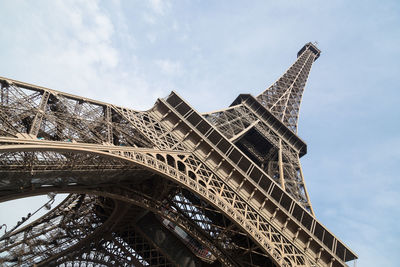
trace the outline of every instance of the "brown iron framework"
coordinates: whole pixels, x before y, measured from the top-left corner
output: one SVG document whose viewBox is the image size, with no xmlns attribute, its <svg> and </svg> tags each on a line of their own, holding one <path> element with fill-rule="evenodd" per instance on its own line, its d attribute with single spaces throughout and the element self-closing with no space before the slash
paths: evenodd
<svg viewBox="0 0 400 267">
<path fill-rule="evenodd" d="M 158 99 L 152 109 L 141 112 L 5 78 L 0 78 L 0 202 L 53 192 L 71 194 L 61 204 L 34 222 L 6 233 L 0 239 L 0 264 L 6 266 L 286 266 L 347 266 L 346 262 L 356 259 L 357 255 L 316 220 L 306 188 L 299 159 L 306 153 L 306 144 L 297 135 L 297 125 L 300 103 L 310 68 L 321 52 L 309 42 L 299 51 L 297 59 L 284 75 L 257 97 L 246 94 L 240 95 L 229 108 L 200 115 L 174 91 L 166 99 Z"/>
</svg>

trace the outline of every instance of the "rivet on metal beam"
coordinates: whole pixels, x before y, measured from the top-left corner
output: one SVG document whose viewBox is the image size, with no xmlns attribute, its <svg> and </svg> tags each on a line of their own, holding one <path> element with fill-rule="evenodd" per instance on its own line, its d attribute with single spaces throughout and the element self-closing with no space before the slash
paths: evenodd
<svg viewBox="0 0 400 267">
<path fill-rule="evenodd" d="M 257 190 L 257 188 L 255 187 L 252 192 L 248 198 L 248 200 L 252 199 L 254 195 Z"/>
<path fill-rule="evenodd" d="M 320 248 L 316 258 L 316 262 L 318 262 L 320 260 L 322 252 L 324 251 L 324 248 Z"/>
<path fill-rule="evenodd" d="M 297 230 L 293 238 L 293 241 L 295 241 L 298 237 L 299 234 L 302 229 L 300 227 L 298 228 L 297 229 Z"/>
<path fill-rule="evenodd" d="M 277 214 L 277 213 L 280 209 L 278 208 L 279 207 L 275 208 L 274 212 L 271 217 L 271 218 L 269 219 L 274 220 Z"/>
<path fill-rule="evenodd" d="M 288 218 L 286 218 L 285 222 L 281 229 L 283 231 L 285 228 L 286 230 L 287 225 L 290 220 L 289 216 Z"/>
<path fill-rule="evenodd" d="M 310 244 L 313 239 L 314 238 L 309 237 L 305 247 L 304 250 L 305 251 L 307 251 L 309 248 Z"/>
<path fill-rule="evenodd" d="M 262 210 L 263 209 L 265 205 L 268 200 L 268 198 L 265 198 L 260 207 L 259 210 Z"/>
<path fill-rule="evenodd" d="M 169 110 L 161 117 L 161 121 L 163 121 L 171 112 L 171 110 Z"/>
</svg>

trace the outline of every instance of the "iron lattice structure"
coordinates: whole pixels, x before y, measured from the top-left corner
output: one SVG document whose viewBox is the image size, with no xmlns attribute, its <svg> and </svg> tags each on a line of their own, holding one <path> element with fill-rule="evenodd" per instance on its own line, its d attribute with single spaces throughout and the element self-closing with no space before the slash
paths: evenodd
<svg viewBox="0 0 400 267">
<path fill-rule="evenodd" d="M 346 266 L 346 262 L 358 257 L 316 219 L 306 189 L 299 159 L 306 153 L 306 145 L 297 135 L 297 123 L 301 98 L 311 66 L 320 54 L 319 49 L 309 42 L 299 51 L 297 59 L 284 75 L 257 97 L 246 94 L 241 95 L 226 109 L 200 115 L 174 91 L 165 99 L 158 99 L 152 109 L 141 112 L 1 77 L 0 117 L 0 201 L 4 201 L 52 192 L 71 194 L 63 202 L 44 216 L 29 224 L 7 233 L 0 239 L 0 264 L 5 266 L 236 266 Z"/>
</svg>

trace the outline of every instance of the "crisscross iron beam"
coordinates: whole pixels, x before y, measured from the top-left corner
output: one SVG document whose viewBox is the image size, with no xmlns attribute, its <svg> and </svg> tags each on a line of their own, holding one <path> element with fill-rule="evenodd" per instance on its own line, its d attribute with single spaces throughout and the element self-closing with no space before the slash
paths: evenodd
<svg viewBox="0 0 400 267">
<path fill-rule="evenodd" d="M 229 108 L 201 115 L 173 91 L 166 99 L 158 99 L 153 108 L 147 111 L 138 111 L 0 77 L 0 201 L 53 192 L 73 194 L 60 205 L 41 218 L 24 227 L 20 227 L 0 239 L 0 263 L 6 266 L 15 266 L 23 264 L 42 266 L 85 266 L 94 265 L 115 266 L 310 266 L 339 267 L 358 257 L 314 218 L 299 159 L 306 153 L 306 145 L 296 134 L 299 108 L 303 91 L 312 64 L 321 52 L 312 44 L 308 43 L 300 50 L 297 60 L 281 78 L 259 96 L 240 95 Z"/>
</svg>

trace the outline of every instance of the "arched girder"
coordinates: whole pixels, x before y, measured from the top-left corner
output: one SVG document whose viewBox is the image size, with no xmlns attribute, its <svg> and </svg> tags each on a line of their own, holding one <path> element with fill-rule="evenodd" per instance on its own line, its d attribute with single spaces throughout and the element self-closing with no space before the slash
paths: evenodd
<svg viewBox="0 0 400 267">
<path fill-rule="evenodd" d="M 65 144 L 61 147 L 56 147 L 48 145 L 34 144 L 36 145 L 5 145 L 0 147 L 0 152 L 19 151 L 51 151 L 85 153 L 91 153 L 127 161 L 134 163 L 142 168 L 171 180 L 186 188 L 200 197 L 220 211 L 228 218 L 234 222 L 240 229 L 247 233 L 256 244 L 265 251 L 275 263 L 282 266 L 286 266 L 291 261 L 298 266 L 304 265 L 305 266 L 309 265 L 307 260 L 299 250 L 276 230 L 268 223 L 264 224 L 265 229 L 261 230 L 259 219 L 255 222 L 248 219 L 235 209 L 235 205 L 230 197 L 218 194 L 207 185 L 201 184 L 199 179 L 194 179 L 190 177 L 188 172 L 191 168 L 187 163 L 181 163 L 186 165 L 185 172 L 179 171 L 176 166 L 170 166 L 166 163 L 156 158 L 157 154 L 162 155 L 166 160 L 168 156 L 175 158 L 177 162 L 180 158 L 176 154 L 172 155 L 166 152 L 155 149 L 151 156 L 150 149 L 146 154 L 139 149 L 132 149 L 129 151 L 116 151 L 106 152 L 108 147 L 104 146 L 104 151 L 84 149 L 69 144 Z M 233 191 L 236 201 L 242 198 Z M 251 207 L 244 208 L 247 213 Z M 241 201 L 242 205 L 245 205 L 245 201 Z"/>
<path fill-rule="evenodd" d="M 73 193 L 77 194 L 84 193 L 105 197 L 142 207 L 158 215 L 163 218 L 167 219 L 177 225 L 205 247 L 209 248 L 213 255 L 216 255 L 220 262 L 225 266 L 242 266 L 244 262 L 246 266 L 261 266 L 256 264 L 250 265 L 250 260 L 247 262 L 242 260 L 240 262 L 242 263 L 235 263 L 233 257 L 238 260 L 242 257 L 241 254 L 250 252 L 251 247 L 247 248 L 243 248 L 243 252 L 239 254 L 226 254 L 220 244 L 218 244 L 216 240 L 209 236 L 191 220 L 187 218 L 168 203 L 160 202 L 162 201 L 155 201 L 152 196 L 147 196 L 137 191 L 131 190 L 127 190 L 123 187 L 111 189 L 106 187 L 94 191 L 86 189 L 71 188 L 67 191 L 57 191 L 60 189 L 54 188 L 45 188 L 36 190 L 36 194 L 43 194 L 48 192 L 67 193 Z M 73 246 L 71 249 L 75 251 L 78 246 Z M 26 195 L 19 195 L 19 197 L 27 196 Z M 86 240 L 90 240 L 89 236 Z M 224 242 L 224 240 L 217 239 Z M 110 191 L 114 191 L 111 194 Z"/>
<path fill-rule="evenodd" d="M 63 262 L 80 260 L 94 261 L 98 264 L 128 266 L 139 266 L 146 261 L 156 267 L 154 260 L 162 264 L 156 266 L 174 266 L 168 258 L 137 234 L 135 240 L 140 239 L 140 244 L 125 243 L 114 233 L 127 223 L 124 214 L 131 213 L 131 203 L 109 198 L 77 194 L 70 196 L 52 211 L 23 228 L 15 232 L 0 243 L 2 257 L 0 262 L 13 267 L 13 255 L 18 255 L 15 264 L 36 264 L 36 266 L 60 266 Z M 62 245 L 62 239 L 58 238 L 56 233 L 49 236 L 48 232 L 54 230 L 65 231 L 69 236 Z M 52 227 L 49 218 L 58 216 L 64 216 L 58 226 Z M 97 227 L 92 227 L 95 222 L 91 219 L 96 213 L 98 218 L 103 217 Z M 89 198 L 87 204 L 95 206 L 91 209 L 86 205 L 82 205 L 80 200 Z M 74 229 L 82 229 L 79 235 L 75 235 L 76 242 L 70 242 L 74 240 L 73 233 Z M 21 248 L 29 246 L 24 255 L 21 254 Z M 150 258 L 146 258 L 146 253 L 151 252 Z M 88 214 L 89 219 L 84 220 Z M 44 250 L 39 248 L 46 246 Z M 57 246 L 62 247 L 61 251 Z"/>
<path fill-rule="evenodd" d="M 25 197 L 29 195 L 42 194 L 46 193 L 47 192 L 60 192 L 69 193 L 67 192 L 83 193 L 88 192 L 89 189 L 90 191 L 90 187 L 79 185 L 69 185 L 67 189 L 63 188 L 64 191 L 58 191 L 61 189 L 56 186 L 55 184 L 55 187 L 45 186 L 47 187 L 39 188 L 41 187 L 35 188 L 29 188 L 30 192 L 26 191 L 26 192 L 15 195 L 11 198 Z M 212 248 L 213 244 L 209 240 L 206 244 L 205 242 L 200 240 L 200 244 L 201 242 L 206 247 Z M 229 261 L 225 259 L 221 261 L 224 262 L 224 265 L 234 265 L 231 263 L 229 263 Z M 213 254 L 220 258 L 221 252 L 216 252 L 214 249 Z M 194 225 L 192 225 L 188 231 L 188 232 L 193 233 L 193 229 Z M 96 187 L 99 185 L 92 185 L 92 187 Z M 182 227 L 183 229 L 187 229 L 187 227 Z M 169 219 L 172 221 L 170 217 Z M 105 187 L 105 185 L 102 186 Z M 80 189 L 81 191 L 78 190 Z M 64 190 L 69 190 L 67 191 Z"/>
<path fill-rule="evenodd" d="M 10 199 L 11 197 L 12 199 L 40 194 L 44 194 L 46 192 L 62 192 L 66 193 L 75 192 L 85 193 L 92 187 L 98 187 L 98 184 L 93 184 L 90 186 L 82 186 L 82 184 L 76 183 L 72 184 L 68 186 L 62 186 L 64 191 L 60 191 L 59 185 L 56 184 L 53 188 L 47 181 L 46 187 L 30 187 L 25 190 L 30 190 L 22 193 L 18 193 L 12 196 L 10 195 L 6 198 Z M 35 149 L 30 146 L 28 147 L 23 145 L 18 148 L 14 150 L 21 154 L 21 151 L 34 151 Z M 10 152 L 11 150 L 4 146 L 0 148 L 4 151 Z M 207 244 L 202 243 L 207 247 L 214 246 L 209 240 Z M 221 262 L 225 262 L 225 265 L 234 265 L 228 262 L 230 261 L 226 259 Z M 213 252 L 217 255 L 222 255 L 222 252 Z M 47 150 L 42 147 L 36 150 Z M 38 174 L 38 170 L 34 170 L 36 176 Z M 192 227 L 189 232 L 193 232 L 193 225 Z M 130 166 L 131 169 L 136 166 Z M 106 185 L 102 184 L 100 184 L 104 187 Z M 202 240 L 206 240 L 204 236 Z M 23 163 L 27 163 L 24 160 Z M 140 171 L 137 168 L 136 171 Z M 82 191 L 79 191 L 79 187 L 80 189 Z M 219 258 L 222 256 L 218 256 Z M 30 176 L 30 174 L 27 175 Z M 78 191 L 75 190 L 78 189 Z M 118 183 L 113 183 L 116 184 Z"/>
<path fill-rule="evenodd" d="M 137 206 L 145 209 L 159 216 L 172 222 L 181 228 L 193 238 L 205 247 L 209 248 L 211 251 L 224 266 L 238 266 L 233 259 L 228 256 L 218 244 L 215 244 L 215 240 L 213 240 L 200 228 L 166 203 L 161 201 L 157 201 L 151 196 L 146 195 L 141 192 L 130 189 L 128 191 L 126 187 L 110 188 L 104 187 L 93 189 L 74 187 L 66 188 L 62 189 L 54 187 L 38 188 L 31 192 L 26 192 L 16 195 L 15 198 L 27 197 L 33 195 L 42 195 L 51 192 L 77 194 L 88 194 L 92 196 L 98 196 L 107 198 Z"/>
</svg>

